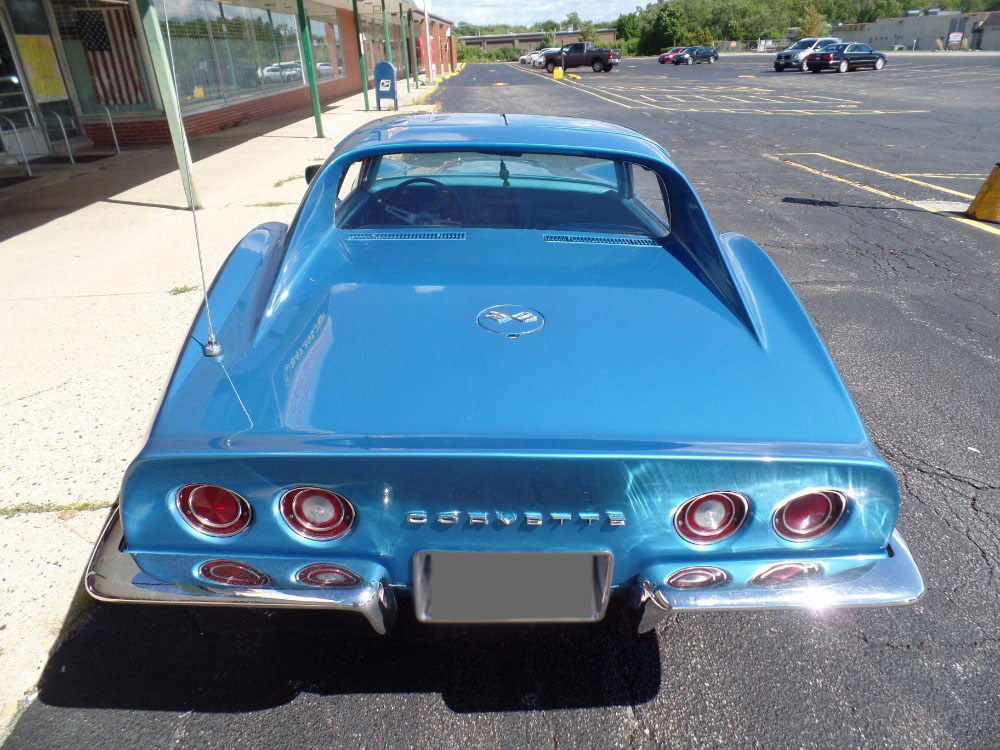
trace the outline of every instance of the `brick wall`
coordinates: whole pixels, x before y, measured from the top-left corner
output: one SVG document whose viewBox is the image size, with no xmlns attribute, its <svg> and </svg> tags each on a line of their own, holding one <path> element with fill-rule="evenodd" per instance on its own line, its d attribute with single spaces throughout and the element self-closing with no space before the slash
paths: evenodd
<svg viewBox="0 0 1000 750">
<path fill-rule="evenodd" d="M 184 115 L 185 129 L 191 139 L 251 121 L 311 106 L 311 96 L 308 86 L 301 87 L 265 96 L 251 97 L 194 113 Z M 324 103 L 361 91 L 361 80 L 356 39 L 352 13 L 338 8 L 337 15 L 340 28 L 346 76 L 335 80 L 317 81 L 319 100 Z M 128 119 L 115 122 L 115 129 L 120 145 L 146 145 L 171 143 L 167 120 L 162 116 L 139 120 Z M 83 127 L 87 136 L 98 146 L 113 146 L 111 131 L 106 122 L 84 122 Z"/>
</svg>

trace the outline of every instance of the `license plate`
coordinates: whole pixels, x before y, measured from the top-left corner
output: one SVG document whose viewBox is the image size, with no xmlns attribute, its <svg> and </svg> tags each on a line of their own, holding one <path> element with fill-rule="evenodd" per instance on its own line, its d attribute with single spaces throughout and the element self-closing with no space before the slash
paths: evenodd
<svg viewBox="0 0 1000 750">
<path fill-rule="evenodd" d="M 414 555 L 414 599 L 417 618 L 425 622 L 551 622 L 596 621 L 602 618 L 607 606 L 613 567 L 613 557 L 609 552 L 529 553 L 436 551 L 421 551 Z"/>
</svg>

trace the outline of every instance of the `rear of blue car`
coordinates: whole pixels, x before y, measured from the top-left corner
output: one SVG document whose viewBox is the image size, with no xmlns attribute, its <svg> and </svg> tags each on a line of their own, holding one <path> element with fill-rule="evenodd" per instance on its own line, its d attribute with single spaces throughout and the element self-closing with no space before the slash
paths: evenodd
<svg viewBox="0 0 1000 750">
<path fill-rule="evenodd" d="M 226 354 L 207 358 L 197 338 L 205 315 L 195 321 L 145 448 L 124 478 L 121 497 L 87 572 L 88 591 L 109 601 L 311 607 L 358 612 L 382 633 L 390 627 L 402 596 L 425 622 L 593 621 L 602 617 L 616 592 L 641 612 L 645 628 L 673 609 L 857 606 L 905 603 L 920 597 L 923 582 L 895 526 L 900 499 L 894 475 L 874 450 L 823 346 L 781 275 L 757 246 L 739 235 L 716 236 L 690 186 L 658 146 L 614 126 L 549 118 L 480 116 L 399 120 L 354 135 L 314 180 L 292 228 L 265 224 L 246 237 L 221 271 L 210 295 Z"/>
</svg>

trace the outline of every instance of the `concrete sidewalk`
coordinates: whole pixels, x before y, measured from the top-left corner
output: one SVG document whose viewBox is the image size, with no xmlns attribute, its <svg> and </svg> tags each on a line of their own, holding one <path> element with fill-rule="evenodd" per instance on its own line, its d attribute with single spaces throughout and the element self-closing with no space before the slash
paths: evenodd
<svg viewBox="0 0 1000 750">
<path fill-rule="evenodd" d="M 44 168 L 45 180 L 0 191 L 0 432 L 0 676 L 0 740 L 32 690 L 61 629 L 98 531 L 117 494 L 124 469 L 139 449 L 182 340 L 202 299 L 192 226 L 171 147 L 126 152 L 85 166 Z M 327 139 L 316 139 L 311 109 L 255 122 L 193 141 L 195 177 L 204 208 L 197 213 L 208 281 L 245 232 L 266 220 L 289 222 L 304 191 L 304 166 L 325 160 L 338 140 L 363 123 L 392 112 L 365 112 L 361 93 L 325 106 L 323 120 Z M 430 110 L 418 102 L 434 87 L 422 87 L 408 95 L 401 81 L 401 114 Z"/>
</svg>

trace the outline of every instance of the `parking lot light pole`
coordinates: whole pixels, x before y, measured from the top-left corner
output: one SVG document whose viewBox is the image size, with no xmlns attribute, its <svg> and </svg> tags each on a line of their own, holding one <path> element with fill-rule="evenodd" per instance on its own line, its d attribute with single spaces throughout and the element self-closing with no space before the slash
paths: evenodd
<svg viewBox="0 0 1000 750">
<path fill-rule="evenodd" d="M 303 63 L 307 73 L 307 81 L 309 86 L 311 97 L 316 128 L 316 138 L 324 138 L 320 105 L 317 87 L 311 47 L 311 36 L 308 19 L 305 12 L 303 0 L 297 0 L 297 10 L 303 57 Z"/>
<path fill-rule="evenodd" d="M 366 111 L 370 110 L 365 56 L 361 38 L 359 15 L 357 4 L 357 0 L 352 0 L 355 32 L 360 64 L 362 89 Z"/>
<path fill-rule="evenodd" d="M 410 85 L 410 76 L 409 55 L 407 45 L 407 41 L 405 24 L 405 20 L 402 3 L 400 1 L 399 8 L 400 24 L 402 48 L 402 53 L 405 69 L 405 76 L 407 92 L 411 92 Z"/>
</svg>

